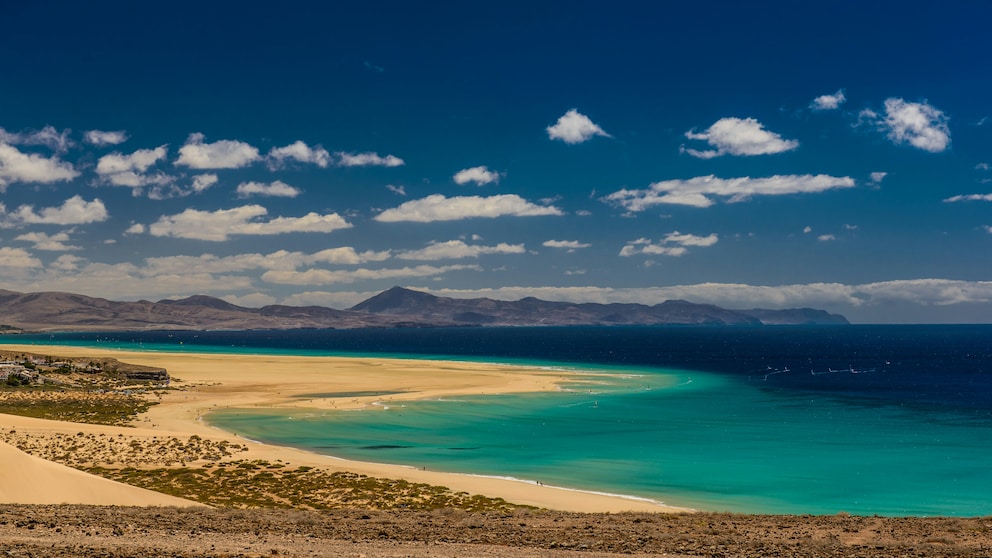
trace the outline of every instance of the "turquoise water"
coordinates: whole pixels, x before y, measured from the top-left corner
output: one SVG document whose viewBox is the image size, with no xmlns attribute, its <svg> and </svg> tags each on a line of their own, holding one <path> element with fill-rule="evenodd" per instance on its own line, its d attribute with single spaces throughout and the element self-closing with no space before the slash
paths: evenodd
<svg viewBox="0 0 992 558">
<path fill-rule="evenodd" d="M 392 402 L 384 392 L 380 405 L 370 410 L 319 414 L 290 410 L 232 410 L 209 415 L 209 422 L 247 437 L 353 459 L 402 464 L 438 470 L 521 478 L 560 486 L 643 497 L 697 509 L 744 512 L 909 515 L 992 516 L 992 326 L 847 326 L 835 328 L 507 328 L 503 329 L 79 334 L 0 339 L 0 343 L 59 343 L 133 350 L 431 358 L 538 364 L 610 374 L 597 384 L 577 383 L 558 393 L 464 397 L 436 401 Z M 337 391 L 330 372 L 325 396 Z"/>
<path fill-rule="evenodd" d="M 287 410 L 218 412 L 209 416 L 210 423 L 255 439 L 291 445 L 345 458 L 403 464 L 440 470 L 521 478 L 566 487 L 639 496 L 697 509 L 761 513 L 841 513 L 893 515 L 985 515 L 992 501 L 992 453 L 985 444 L 976 444 L 974 426 L 965 416 L 951 414 L 922 422 L 914 413 L 892 406 L 840 404 L 831 398 L 772 393 L 716 375 L 697 372 L 638 370 L 616 375 L 604 386 L 574 386 L 562 393 L 469 397 L 393 404 L 385 398 L 378 409 L 320 414 Z"/>
</svg>

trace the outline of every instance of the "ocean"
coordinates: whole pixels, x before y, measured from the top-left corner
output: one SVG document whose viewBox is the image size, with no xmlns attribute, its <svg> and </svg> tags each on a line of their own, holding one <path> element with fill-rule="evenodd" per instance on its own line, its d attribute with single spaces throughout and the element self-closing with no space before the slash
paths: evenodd
<svg viewBox="0 0 992 558">
<path fill-rule="evenodd" d="M 351 459 L 402 464 L 455 472 L 526 479 L 564 487 L 640 497 L 703 510 L 764 513 L 992 516 L 992 325 L 856 326 L 494 328 L 103 333 L 5 336 L 0 342 L 82 345 L 133 350 L 359 356 L 444 359 L 530 365 L 576 372 L 578 380 L 556 393 L 464 397 L 392 404 L 385 393 L 376 410 L 320 413 L 284 409 L 223 411 L 207 416 L 208 422 L 246 437 Z"/>
</svg>

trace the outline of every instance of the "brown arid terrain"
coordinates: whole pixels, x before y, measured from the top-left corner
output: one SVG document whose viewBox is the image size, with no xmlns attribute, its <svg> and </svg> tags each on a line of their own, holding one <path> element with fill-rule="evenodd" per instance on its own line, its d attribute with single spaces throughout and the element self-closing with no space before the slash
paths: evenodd
<svg viewBox="0 0 992 558">
<path fill-rule="evenodd" d="M 162 402 L 190 397 L 204 387 L 136 385 L 114 374 L 63 372 L 59 386 L 12 385 L 0 390 L 0 465 L 0 503 L 0 518 L 0 557 L 182 557 L 343 556 L 436 557 L 461 556 L 516 557 L 696 556 L 719 557 L 935 557 L 992 556 L 992 518 L 896 518 L 837 515 L 831 516 L 637 512 L 579 513 L 517 503 L 508 499 L 446 488 L 436 483 L 356 472 L 327 459 L 307 459 L 305 452 L 265 453 L 266 446 L 220 432 L 180 433 L 143 428 L 142 416 Z M 29 468 L 33 462 L 72 467 L 80 482 L 93 475 L 182 499 L 179 507 L 40 503 L 34 496 L 52 488 Z M 14 485 L 29 501 L 3 500 L 5 488 Z"/>
<path fill-rule="evenodd" d="M 581 514 L 540 510 L 519 510 L 512 512 L 472 512 L 450 508 L 429 511 L 344 509 L 323 511 L 259 509 L 246 510 L 116 507 L 0 505 L 0 556 L 124 558 L 129 557 L 360 557 L 567 557 L 584 558 L 626 556 L 785 557 L 992 557 L 992 518 L 890 518 L 843 516 L 772 516 L 713 514 Z"/>
<path fill-rule="evenodd" d="M 650 306 L 639 304 L 607 304 L 555 302 L 529 298 L 513 301 L 487 299 L 456 299 L 395 287 L 345 310 L 314 306 L 303 307 L 276 305 L 254 308 L 241 307 L 213 297 L 198 295 L 179 300 L 141 301 L 115 301 L 62 292 L 21 293 L 0 289 L 0 303 L 4 311 L 0 332 L 10 334 L 45 331 L 243 330 L 265 329 L 328 328 L 338 329 L 373 328 L 496 326 L 697 324 L 721 325 L 848 324 L 843 316 L 809 308 L 778 310 L 730 310 L 711 305 L 671 300 Z"/>
</svg>

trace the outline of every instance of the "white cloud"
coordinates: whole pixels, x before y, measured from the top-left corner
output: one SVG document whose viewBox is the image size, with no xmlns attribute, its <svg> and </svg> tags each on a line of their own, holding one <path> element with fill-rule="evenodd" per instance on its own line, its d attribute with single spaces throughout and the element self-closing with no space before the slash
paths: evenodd
<svg viewBox="0 0 992 558">
<path fill-rule="evenodd" d="M 62 254 L 48 266 L 50 269 L 58 271 L 76 271 L 85 261 L 84 259 L 74 255 L 68 254 Z"/>
<path fill-rule="evenodd" d="M 383 211 L 374 219 L 381 222 L 396 222 L 407 221 L 424 223 L 429 222 L 458 220 L 472 218 L 493 218 L 505 216 L 529 216 L 564 215 L 561 210 L 552 206 L 540 206 L 527 201 L 515 194 L 498 195 L 489 197 L 469 196 L 447 198 L 439 193 L 421 199 L 409 201 L 397 207 Z"/>
<path fill-rule="evenodd" d="M 882 182 L 885 177 L 887 176 L 888 172 L 871 172 L 870 177 L 871 181 L 877 184 Z"/>
<path fill-rule="evenodd" d="M 809 234 L 813 230 L 810 226 L 806 226 L 805 228 L 804 226 L 803 233 L 805 234 Z"/>
<path fill-rule="evenodd" d="M 988 225 L 984 225 L 983 228 L 987 233 L 992 234 L 992 226 Z"/>
<path fill-rule="evenodd" d="M 84 141 L 92 145 L 97 146 L 116 145 L 127 141 L 128 136 L 125 130 L 111 131 L 89 130 L 84 133 Z"/>
<path fill-rule="evenodd" d="M 219 181 L 217 175 L 208 173 L 194 176 L 192 182 L 189 186 L 182 186 L 175 183 L 176 177 L 161 175 L 147 177 L 147 185 L 152 185 L 148 193 L 149 199 L 160 200 L 185 197 L 194 194 L 199 194 L 213 186 Z M 134 195 L 138 195 L 141 189 L 134 189 Z"/>
<path fill-rule="evenodd" d="M 836 239 L 835 235 L 831 234 L 824 234 L 817 237 L 817 240 L 823 242 L 827 242 L 836 240 Z"/>
<path fill-rule="evenodd" d="M 728 308 L 742 308 L 851 307 L 878 306 L 899 302 L 925 306 L 943 306 L 955 304 L 992 303 L 992 281 L 963 281 L 943 279 L 918 279 L 914 280 L 895 280 L 863 284 L 817 283 L 768 286 L 727 283 L 710 283 L 642 288 L 573 287 L 506 287 L 491 289 L 456 290 L 450 289 L 422 289 L 437 295 L 459 298 L 487 297 L 505 300 L 514 300 L 530 296 L 551 300 L 600 303 L 625 302 L 653 305 L 668 300 L 678 299 L 717 305 Z"/>
<path fill-rule="evenodd" d="M 595 136 L 612 137 L 599 126 L 591 121 L 588 117 L 580 113 L 575 109 L 571 109 L 558 119 L 556 124 L 547 127 L 546 130 L 550 139 L 558 139 L 570 144 L 575 144 L 584 142 Z"/>
<path fill-rule="evenodd" d="M 992 193 L 988 194 L 977 194 L 961 195 L 957 195 L 944 199 L 943 202 L 947 203 L 951 203 L 965 201 L 992 201 Z"/>
<path fill-rule="evenodd" d="M 153 165 L 167 157 L 167 146 L 163 145 L 153 149 L 139 149 L 127 156 L 117 152 L 112 153 L 99 158 L 95 171 L 102 176 L 106 176 L 129 171 L 144 173 Z"/>
<path fill-rule="evenodd" d="M 300 194 L 300 190 L 281 181 L 277 180 L 268 184 L 256 182 L 245 182 L 238 185 L 237 189 L 237 193 L 240 198 L 245 198 L 254 195 L 269 197 L 285 197 L 294 198 Z"/>
<path fill-rule="evenodd" d="M 36 154 L 26 154 L 11 145 L 0 142 L 0 192 L 4 191 L 7 185 L 18 182 L 29 183 L 51 183 L 75 179 L 80 173 L 76 171 L 71 163 L 59 160 L 58 157 L 46 158 Z"/>
<path fill-rule="evenodd" d="M 360 253 L 351 247 L 336 247 L 310 254 L 280 250 L 268 254 L 250 253 L 219 257 L 209 253 L 196 256 L 186 256 L 182 255 L 151 258 L 145 260 L 145 266 L 141 272 L 145 275 L 160 275 L 181 273 L 193 269 L 203 273 L 235 273 L 253 270 L 275 270 L 292 271 L 302 266 L 322 263 L 340 265 L 356 265 L 387 260 L 391 255 L 388 251 L 380 252 L 368 251 Z"/>
<path fill-rule="evenodd" d="M 0 127 L 0 143 L 23 145 L 42 145 L 47 147 L 57 153 L 63 153 L 74 144 L 69 138 L 71 131 L 67 129 L 60 132 L 51 126 L 46 126 L 41 130 L 34 130 L 15 133 L 8 132 Z"/>
<path fill-rule="evenodd" d="M 194 177 L 192 185 L 192 190 L 196 193 L 200 193 L 213 186 L 218 182 L 218 176 L 215 174 L 202 174 Z"/>
<path fill-rule="evenodd" d="M 125 155 L 118 152 L 111 153 L 102 157 L 98 161 L 95 171 L 105 182 L 118 186 L 126 186 L 136 189 L 150 185 L 164 185 L 173 182 L 176 178 L 160 173 L 149 175 L 144 174 L 153 166 L 167 157 L 167 146 L 163 145 L 153 149 L 139 149 L 129 155 Z"/>
<path fill-rule="evenodd" d="M 684 134 L 688 139 L 703 140 L 716 149 L 701 151 L 693 149 L 683 148 L 685 152 L 695 157 L 707 159 L 724 155 L 750 156 L 780 153 L 796 149 L 799 145 L 798 140 L 783 140 L 779 134 L 765 130 L 762 124 L 755 119 L 751 118 L 742 119 L 734 117 L 727 117 L 719 120 L 709 127 L 705 132 L 697 133 L 692 129 Z"/>
<path fill-rule="evenodd" d="M 587 248 L 591 246 L 591 244 L 579 242 L 581 241 L 548 240 L 542 243 L 543 246 L 551 248 L 555 248 L 566 249 L 570 251 L 573 251 L 577 249 Z"/>
<path fill-rule="evenodd" d="M 498 183 L 502 175 L 501 173 L 491 171 L 485 166 L 479 166 L 461 170 L 453 176 L 454 181 L 459 185 L 463 185 L 469 182 L 474 182 L 480 186 L 492 183 Z"/>
<path fill-rule="evenodd" d="M 259 308 L 277 303 L 276 297 L 262 293 L 251 293 L 242 296 L 228 295 L 219 298 L 237 306 L 252 308 Z"/>
<path fill-rule="evenodd" d="M 838 109 L 846 100 L 846 96 L 842 88 L 835 93 L 818 96 L 810 103 L 810 108 L 817 111 Z"/>
<path fill-rule="evenodd" d="M 992 169 L 992 165 L 988 163 L 982 162 L 983 163 L 979 163 L 975 166 L 975 170 L 986 171 Z"/>
<path fill-rule="evenodd" d="M 43 224 L 70 225 L 85 224 L 104 221 L 108 219 L 109 215 L 102 201 L 97 199 L 87 203 L 81 196 L 77 195 L 67 199 L 60 207 L 48 207 L 36 212 L 33 205 L 23 205 L 13 212 L 6 213 L 5 208 L 0 204 L 0 226 L 7 227 L 28 224 Z"/>
<path fill-rule="evenodd" d="M 404 165 L 406 163 L 401 159 L 392 155 L 382 157 L 376 153 L 372 152 L 360 153 L 354 154 L 342 152 L 336 152 L 335 154 L 338 158 L 337 165 L 346 167 L 361 166 L 376 166 L 395 167 Z"/>
<path fill-rule="evenodd" d="M 0 269 L 9 268 L 25 269 L 26 268 L 38 268 L 42 267 L 41 261 L 33 256 L 27 251 L 20 248 L 0 247 Z"/>
<path fill-rule="evenodd" d="M 299 140 L 285 147 L 272 148 L 267 156 L 270 169 L 274 170 L 283 167 L 288 160 L 291 160 L 303 163 L 309 163 L 314 164 L 321 168 L 327 168 L 331 162 L 331 155 L 323 148 L 319 146 L 311 147 Z"/>
<path fill-rule="evenodd" d="M 453 240 L 444 242 L 435 242 L 422 249 L 402 252 L 397 255 L 398 258 L 408 260 L 431 261 L 450 259 L 475 258 L 487 254 L 521 254 L 526 252 L 523 244 L 512 245 L 505 243 L 500 243 L 495 246 L 469 245 L 460 240 Z"/>
<path fill-rule="evenodd" d="M 146 227 L 142 224 L 138 223 L 134 223 L 127 229 L 126 229 L 124 234 L 130 235 L 139 234 L 144 234 L 146 231 Z"/>
<path fill-rule="evenodd" d="M 185 145 L 179 149 L 179 157 L 174 164 L 196 169 L 229 169 L 246 167 L 260 159 L 258 149 L 244 142 L 233 140 L 222 140 L 212 143 L 204 143 L 205 136 L 201 133 L 194 133 L 189 136 Z"/>
<path fill-rule="evenodd" d="M 439 266 L 421 265 L 412 267 L 377 269 L 336 270 L 316 269 L 311 269 L 304 271 L 275 270 L 266 272 L 261 276 L 263 280 L 272 283 L 294 285 L 320 285 L 345 284 L 365 280 L 374 280 L 393 279 L 407 277 L 429 277 L 441 275 L 454 271 L 483 271 L 479 265 L 459 265 Z"/>
<path fill-rule="evenodd" d="M 323 250 L 310 255 L 304 258 L 304 263 L 325 263 L 349 265 L 355 265 L 386 260 L 391 257 L 390 251 L 372 251 L 358 252 L 352 247 L 338 247 Z"/>
<path fill-rule="evenodd" d="M 645 190 L 632 190 L 624 189 L 602 197 L 601 201 L 616 204 L 632 212 L 639 212 L 655 205 L 664 204 L 688 205 L 696 207 L 708 207 L 714 204 L 713 196 L 727 198 L 728 202 L 733 203 L 745 201 L 756 195 L 784 195 L 802 193 L 814 193 L 834 189 L 855 187 L 855 181 L 849 177 L 835 177 L 827 175 L 777 175 L 765 178 L 756 178 L 744 177 L 729 179 L 718 178 L 711 175 L 684 180 L 670 180 L 653 183 Z"/>
<path fill-rule="evenodd" d="M 719 239 L 718 235 L 714 233 L 704 237 L 690 234 L 685 234 L 675 231 L 665 236 L 658 244 L 646 238 L 641 238 L 630 242 L 621 249 L 619 256 L 628 257 L 639 254 L 652 255 L 681 256 L 688 252 L 688 247 L 709 247 L 717 243 Z"/>
<path fill-rule="evenodd" d="M 859 123 L 869 123 L 886 133 L 888 138 L 895 144 L 907 143 L 919 149 L 933 153 L 945 151 L 949 146 L 951 140 L 947 116 L 941 111 L 925 102 L 919 103 L 908 102 L 900 98 L 890 98 L 885 101 L 885 118 L 870 109 L 863 110 L 859 116 Z"/>
<path fill-rule="evenodd" d="M 387 184 L 386 187 L 389 191 L 402 196 L 406 196 L 407 194 L 404 186 L 400 185 L 400 186 L 393 185 L 391 184 Z"/>
<path fill-rule="evenodd" d="M 51 251 L 63 251 L 78 250 L 82 247 L 69 245 L 65 244 L 70 238 L 68 234 L 64 232 L 51 235 L 39 232 L 33 232 L 17 236 L 15 240 L 30 242 L 34 244 L 34 248 L 38 250 Z"/>
<path fill-rule="evenodd" d="M 267 215 L 267 209 L 258 205 L 248 205 L 230 209 L 213 211 L 203 211 L 188 209 L 179 214 L 160 217 L 158 221 L 150 225 L 148 230 L 154 236 L 164 236 L 213 241 L 225 241 L 232 235 L 269 235 L 299 232 L 328 232 L 348 228 L 352 226 L 336 213 L 323 215 L 312 212 L 300 218 L 279 217 L 266 221 L 258 221 L 260 217 Z"/>
</svg>

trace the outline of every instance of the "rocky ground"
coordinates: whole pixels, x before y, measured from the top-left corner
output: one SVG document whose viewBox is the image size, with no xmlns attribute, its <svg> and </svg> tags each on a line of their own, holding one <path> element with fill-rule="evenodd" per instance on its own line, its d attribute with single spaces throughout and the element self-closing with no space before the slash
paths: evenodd
<svg viewBox="0 0 992 558">
<path fill-rule="evenodd" d="M 310 511 L 294 510 L 182 510 L 167 508 L 117 508 L 74 506 L 34 506 L 0 505 L 0 556 L 23 557 L 31 556 L 96 558 L 151 557 L 383 556 L 440 557 L 465 556 L 516 557 L 698 556 L 727 557 L 935 557 L 992 556 L 992 518 L 894 518 L 839 516 L 762 516 L 719 514 L 578 514 L 521 509 L 510 513 L 480 513 L 449 509 L 426 512 L 353 510 Z"/>
</svg>

